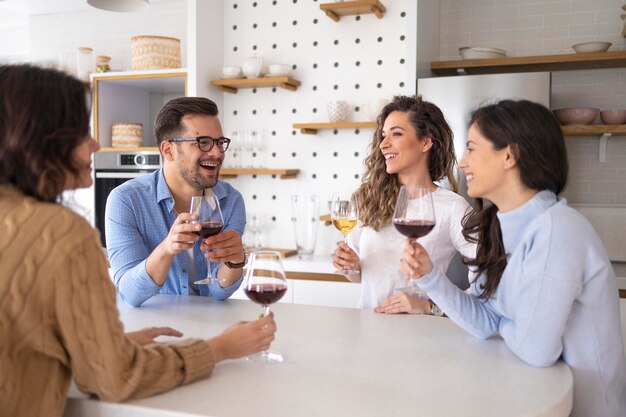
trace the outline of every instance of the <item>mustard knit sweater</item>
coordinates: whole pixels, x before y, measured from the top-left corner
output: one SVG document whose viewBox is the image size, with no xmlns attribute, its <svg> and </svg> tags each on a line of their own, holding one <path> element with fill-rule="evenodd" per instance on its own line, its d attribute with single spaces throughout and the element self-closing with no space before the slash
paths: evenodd
<svg viewBox="0 0 626 417">
<path fill-rule="evenodd" d="M 206 377 L 212 372 L 214 361 L 208 344 L 200 340 L 189 340 L 173 345 L 158 344 L 142 347 L 127 338 L 116 307 L 115 289 L 108 275 L 106 260 L 97 233 L 84 219 L 58 204 L 43 203 L 24 195 L 13 187 L 0 185 L 0 416 L 62 416 L 72 375 L 80 390 L 108 401 L 115 401 L 146 396 Z"/>
</svg>

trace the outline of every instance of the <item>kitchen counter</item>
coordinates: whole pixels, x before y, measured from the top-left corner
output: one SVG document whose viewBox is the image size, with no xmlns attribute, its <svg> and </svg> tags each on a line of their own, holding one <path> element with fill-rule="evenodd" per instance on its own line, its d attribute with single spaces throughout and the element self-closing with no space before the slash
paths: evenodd
<svg viewBox="0 0 626 417">
<path fill-rule="evenodd" d="M 286 416 L 321 416 L 334 415 L 367 417 L 423 415 L 428 416 L 567 416 L 571 410 L 573 377 L 569 368 L 561 362 L 550 368 L 534 368 L 517 359 L 500 338 L 483 341 L 473 338 L 448 319 L 429 316 L 395 315 L 379 315 L 370 311 L 279 303 L 273 306 L 278 328 L 276 339 L 271 348 L 283 354 L 285 361 L 280 364 L 267 365 L 248 362 L 243 359 L 218 363 L 211 378 L 152 397 L 115 404 L 90 399 L 73 389 L 63 416 L 212 416 L 253 417 Z M 139 308 L 132 308 L 119 301 L 121 318 L 129 332 L 147 326 L 171 326 L 184 332 L 186 336 L 208 338 L 236 321 L 253 319 L 260 313 L 260 306 L 244 300 L 213 301 L 209 298 L 157 295 Z"/>
</svg>

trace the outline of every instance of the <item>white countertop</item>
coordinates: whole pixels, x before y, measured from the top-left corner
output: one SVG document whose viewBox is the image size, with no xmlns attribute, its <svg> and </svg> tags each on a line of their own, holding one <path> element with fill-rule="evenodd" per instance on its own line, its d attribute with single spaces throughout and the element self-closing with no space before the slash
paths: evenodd
<svg viewBox="0 0 626 417">
<path fill-rule="evenodd" d="M 571 408 L 573 379 L 570 369 L 563 363 L 544 369 L 533 368 L 515 357 L 500 338 L 478 341 L 446 318 L 406 315 L 379 315 L 370 311 L 278 303 L 273 306 L 278 327 L 272 349 L 283 354 L 285 361 L 280 364 L 265 365 L 239 360 L 228 361 L 218 364 L 211 378 L 148 398 L 113 404 L 90 399 L 73 389 L 64 416 L 69 417 L 94 415 L 103 416 L 228 416 L 235 417 L 316 416 L 379 417 L 383 415 L 406 416 L 412 415 L 481 417 L 496 416 L 567 416 Z M 236 321 L 253 319 L 260 313 L 261 307 L 246 300 L 214 301 L 205 297 L 157 295 L 137 309 L 118 302 L 125 328 L 130 331 L 149 326 L 169 326 L 180 329 L 188 337 L 210 337 Z"/>
</svg>

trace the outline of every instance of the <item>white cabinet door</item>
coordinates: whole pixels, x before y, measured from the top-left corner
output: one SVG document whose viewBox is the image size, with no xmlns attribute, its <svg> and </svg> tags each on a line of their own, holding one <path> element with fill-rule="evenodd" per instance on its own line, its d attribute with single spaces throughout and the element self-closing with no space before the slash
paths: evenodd
<svg viewBox="0 0 626 417">
<path fill-rule="evenodd" d="M 293 302 L 297 304 L 303 304 L 338 307 L 356 308 L 361 289 L 361 284 L 350 283 L 346 282 L 331 282 L 323 281 L 301 280 L 294 279 L 292 288 Z"/>
</svg>

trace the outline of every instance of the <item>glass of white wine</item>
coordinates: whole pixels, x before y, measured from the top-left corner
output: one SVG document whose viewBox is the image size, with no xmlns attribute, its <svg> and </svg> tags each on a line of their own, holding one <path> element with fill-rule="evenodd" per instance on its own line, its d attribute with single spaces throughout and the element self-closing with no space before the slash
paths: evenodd
<svg viewBox="0 0 626 417">
<path fill-rule="evenodd" d="M 356 195 L 352 193 L 342 192 L 338 192 L 333 194 L 331 202 L 331 220 L 335 228 L 339 230 L 344 236 L 344 243 L 347 243 L 348 235 L 353 231 L 357 224 L 358 218 L 358 203 Z M 346 274 L 355 274 L 361 272 L 357 269 L 347 267 L 337 273 Z"/>
</svg>

